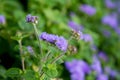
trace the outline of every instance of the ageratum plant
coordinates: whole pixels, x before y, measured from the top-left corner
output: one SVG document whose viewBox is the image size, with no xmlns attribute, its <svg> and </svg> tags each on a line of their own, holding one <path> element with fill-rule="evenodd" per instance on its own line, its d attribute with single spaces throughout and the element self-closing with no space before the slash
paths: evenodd
<svg viewBox="0 0 120 80">
<path fill-rule="evenodd" d="M 31 24 L 33 25 L 34 33 L 36 37 L 37 45 L 38 43 L 39 51 L 37 53 L 33 50 L 34 46 L 27 46 L 26 48 L 30 54 L 30 55 L 34 56 L 35 61 L 36 59 L 37 65 L 31 64 L 30 68 L 34 68 L 31 71 L 36 74 L 38 75 L 36 77 L 34 74 L 33 79 L 43 80 L 45 79 L 49 80 L 56 77 L 58 72 L 57 67 L 56 67 L 58 64 L 58 61 L 62 60 L 62 62 L 59 62 L 59 64 L 63 63 L 64 62 L 64 58 L 62 57 L 67 57 L 66 53 L 70 50 L 68 49 L 69 43 L 73 38 L 77 40 L 82 40 L 83 36 L 82 32 L 78 29 L 76 29 L 80 27 L 78 26 L 71 25 L 74 23 L 70 22 L 69 24 L 72 31 L 72 35 L 71 36 L 68 40 L 63 37 L 64 36 L 59 36 L 55 34 L 50 34 L 46 32 L 44 32 L 38 33 L 37 25 L 39 21 L 38 22 L 38 18 L 37 16 L 33 16 L 30 14 L 29 13 L 26 17 L 26 22 Z M 19 45 L 19 49 L 21 58 L 22 70 L 21 72 L 24 74 L 26 74 L 28 70 L 27 65 L 28 64 L 30 64 L 28 63 L 30 62 L 26 63 L 27 57 L 25 52 L 24 51 L 24 47 L 23 49 L 22 42 L 24 41 L 23 38 L 24 38 L 21 33 L 18 33 L 17 36 L 18 39 L 15 38 L 17 37 L 11 37 L 14 39 L 18 41 Z M 43 43 L 47 46 L 51 45 L 50 46 L 54 49 L 58 49 L 57 50 L 54 54 L 53 51 L 49 49 L 49 46 L 46 53 L 46 49 L 42 46 Z M 21 77 L 22 80 L 27 79 L 24 77 L 25 76 Z M 58 54 L 56 56 L 56 53 L 60 53 Z"/>
</svg>

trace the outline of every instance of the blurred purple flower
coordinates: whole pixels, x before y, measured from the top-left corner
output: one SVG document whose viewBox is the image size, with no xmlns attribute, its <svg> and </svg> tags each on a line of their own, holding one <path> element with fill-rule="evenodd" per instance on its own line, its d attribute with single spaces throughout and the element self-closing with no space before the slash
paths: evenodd
<svg viewBox="0 0 120 80">
<path fill-rule="evenodd" d="M 81 71 L 78 73 L 73 73 L 70 75 L 71 79 L 72 80 L 85 80 L 85 74 Z"/>
<path fill-rule="evenodd" d="M 118 28 L 115 28 L 115 32 L 119 35 L 120 35 L 120 27 L 116 27 Z"/>
<path fill-rule="evenodd" d="M 91 69 L 97 73 L 95 74 L 101 74 L 102 73 L 102 69 L 101 64 L 97 56 L 95 54 L 93 57 L 93 62 L 91 66 Z"/>
<path fill-rule="evenodd" d="M 114 14 L 107 15 L 102 18 L 102 23 L 108 25 L 114 29 L 118 26 L 117 17 L 117 16 L 114 12 Z"/>
<path fill-rule="evenodd" d="M 106 73 L 112 77 L 116 77 L 117 73 L 117 71 L 113 70 L 109 67 L 105 67 L 105 73 Z"/>
<path fill-rule="evenodd" d="M 99 74 L 97 77 L 97 80 L 109 80 L 107 75 L 103 74 Z"/>
<path fill-rule="evenodd" d="M 105 37 L 110 37 L 111 34 L 110 31 L 106 30 L 102 30 L 104 31 L 102 32 Z"/>
<path fill-rule="evenodd" d="M 32 54 L 32 56 L 34 52 L 31 46 L 27 46 L 27 48 L 28 52 Z"/>
<path fill-rule="evenodd" d="M 112 0 L 105 0 L 105 3 L 107 8 L 112 8 L 110 9 L 115 8 L 115 3 L 112 2 Z"/>
<path fill-rule="evenodd" d="M 42 34 L 41 32 L 40 39 L 45 40 L 48 42 L 53 43 L 55 43 L 58 37 L 58 36 L 46 33 L 47 32 L 43 32 Z"/>
<path fill-rule="evenodd" d="M 41 39 L 53 44 L 55 44 L 60 50 L 65 51 L 67 50 L 68 43 L 66 39 L 62 37 L 56 36 L 58 35 L 49 34 L 45 32 L 41 33 L 40 37 L 39 35 L 40 39 Z"/>
<path fill-rule="evenodd" d="M 83 30 L 83 26 L 82 26 L 78 24 L 73 21 L 69 21 L 68 24 L 69 27 L 75 31 L 78 32 Z"/>
<path fill-rule="evenodd" d="M 6 21 L 4 16 L 2 15 L 0 15 L 0 24 L 5 24 Z"/>
<path fill-rule="evenodd" d="M 107 54 L 101 51 L 98 53 L 99 58 L 105 61 L 109 60 L 108 59 L 107 55 L 105 55 Z"/>
<path fill-rule="evenodd" d="M 26 17 L 26 22 L 38 23 L 37 22 L 38 17 L 37 16 L 33 16 L 30 14 L 29 13 Z"/>
<path fill-rule="evenodd" d="M 90 16 L 94 15 L 96 13 L 96 9 L 93 7 L 89 5 L 83 4 L 85 5 L 81 5 L 79 9 L 83 12 L 89 15 Z"/>
<path fill-rule="evenodd" d="M 92 44 L 91 47 L 91 48 L 93 51 L 97 51 L 97 46 Z"/>
<path fill-rule="evenodd" d="M 84 80 L 84 76 L 85 74 L 89 74 L 91 71 L 89 66 L 85 61 L 79 60 L 73 60 L 70 62 L 65 62 L 65 65 L 67 69 L 71 74 L 71 79 L 74 80 Z"/>
<path fill-rule="evenodd" d="M 83 40 L 86 42 L 92 42 L 93 40 L 91 35 L 89 34 L 83 34 Z"/>
<path fill-rule="evenodd" d="M 58 37 L 55 43 L 58 48 L 63 51 L 66 51 L 67 49 L 68 43 L 66 39 L 62 37 Z"/>
</svg>

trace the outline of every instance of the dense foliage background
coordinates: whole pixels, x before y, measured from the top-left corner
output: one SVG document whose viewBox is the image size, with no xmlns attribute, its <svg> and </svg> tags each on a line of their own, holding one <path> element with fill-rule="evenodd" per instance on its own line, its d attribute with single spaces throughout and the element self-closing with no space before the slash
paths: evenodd
<svg viewBox="0 0 120 80">
<path fill-rule="evenodd" d="M 38 51 L 38 47 L 34 33 L 34 32 L 33 28 L 31 24 L 26 23 L 26 15 L 31 14 L 37 16 L 38 16 L 38 24 L 37 26 L 39 33 L 44 32 L 61 36 L 63 36 L 67 39 L 72 35 L 69 23 L 71 20 L 74 24 L 74 26 L 82 26 L 81 32 L 82 30 L 83 34 L 89 34 L 90 38 L 89 40 L 89 36 L 86 40 L 82 40 L 76 41 L 73 39 L 70 43 L 75 49 L 75 53 L 74 50 L 73 50 L 67 53 L 65 59 L 64 57 L 64 61 L 70 61 L 74 59 L 83 60 L 87 62 L 90 66 L 92 63 L 93 55 L 98 55 L 99 59 L 100 59 L 102 70 L 106 67 L 110 67 L 111 69 L 116 71 L 117 75 L 113 78 L 108 78 L 111 80 L 120 80 L 119 76 L 120 64 L 120 34 L 119 17 L 120 9 L 119 4 L 117 4 L 119 0 L 114 0 L 109 4 L 108 5 L 106 1 L 111 1 L 109 0 L 0 0 L 0 15 L 4 16 L 5 17 L 5 21 L 4 25 L 0 20 L 0 80 L 20 80 L 16 78 L 11 78 L 12 74 L 8 70 L 11 68 L 21 69 L 21 60 L 20 58 L 18 45 L 17 41 L 16 41 L 10 38 L 15 35 L 19 33 L 20 33 L 28 36 L 23 39 L 22 43 L 25 54 L 30 52 L 27 50 L 27 46 L 32 46 L 32 47 L 36 54 Z M 35 73 L 29 70 L 31 65 L 32 65 L 33 69 L 37 67 L 36 66 L 38 61 L 33 59 L 35 58 L 33 57 L 29 57 L 28 53 L 25 62 L 28 67 L 27 66 L 28 72 L 24 75 L 26 79 L 27 80 L 38 80 L 35 78 L 33 79 Z M 56 77 L 55 72 L 52 77 L 55 78 L 55 77 L 60 78 L 64 80 L 69 80 L 70 74 L 63 63 L 57 65 L 58 73 Z M 81 7 L 84 4 L 89 5 L 95 8 L 95 14 L 93 15 L 89 15 L 90 11 L 88 9 L 88 14 L 81 10 L 80 6 Z M 87 75 L 88 79 L 86 77 L 86 80 L 93 80 L 96 78 L 95 77 L 92 73 L 91 75 Z M 44 48 L 46 52 L 48 47 L 49 47 L 46 43 L 42 43 L 43 48 Z M 53 50 L 54 54 L 57 54 L 56 48 L 54 49 Z M 99 55 L 101 51 L 103 53 L 102 57 L 100 56 Z M 107 16 L 106 22 L 102 19 L 106 18 Z M 111 7 L 110 4 L 114 6 Z M 52 49 L 51 46 L 50 49 Z"/>
</svg>

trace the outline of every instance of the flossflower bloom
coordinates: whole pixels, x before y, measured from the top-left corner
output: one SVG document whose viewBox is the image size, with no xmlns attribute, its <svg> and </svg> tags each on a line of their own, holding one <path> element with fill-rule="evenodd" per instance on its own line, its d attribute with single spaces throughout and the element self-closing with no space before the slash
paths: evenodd
<svg viewBox="0 0 120 80">
<path fill-rule="evenodd" d="M 93 62 L 91 66 L 91 69 L 97 73 L 95 74 L 101 74 L 102 73 L 102 69 L 101 64 L 97 56 L 95 54 L 93 57 Z"/>
<path fill-rule="evenodd" d="M 71 80 L 84 80 L 85 76 L 85 74 L 89 74 L 91 71 L 89 66 L 85 61 L 79 60 L 73 60 L 70 62 L 65 62 L 65 65 L 68 71 L 70 72 L 71 76 Z"/>
<path fill-rule="evenodd" d="M 117 15 L 115 14 L 109 14 L 111 15 L 107 15 L 102 18 L 102 23 L 106 25 L 108 25 L 114 29 L 118 26 L 117 17 Z"/>
<path fill-rule="evenodd" d="M 110 0 L 105 0 L 106 7 L 111 9 L 114 8 L 115 8 L 115 3 Z"/>
<path fill-rule="evenodd" d="M 108 59 L 108 58 L 105 52 L 101 51 L 98 53 L 99 58 L 105 61 L 109 60 Z"/>
<path fill-rule="evenodd" d="M 29 53 L 33 55 L 34 52 L 32 47 L 31 46 L 27 46 L 27 49 Z"/>
<path fill-rule="evenodd" d="M 30 14 L 29 13 L 26 17 L 26 22 L 38 23 L 38 17 L 37 16 L 33 16 Z"/>
<path fill-rule="evenodd" d="M 0 24 L 5 24 L 6 21 L 4 16 L 2 15 L 0 15 Z"/>
<path fill-rule="evenodd" d="M 89 34 L 83 34 L 83 40 L 86 42 L 92 42 L 93 40 L 91 35 Z"/>
<path fill-rule="evenodd" d="M 89 5 L 83 4 L 85 5 L 81 5 L 80 7 L 80 11 L 84 12 L 85 13 L 90 16 L 94 15 L 96 13 L 96 9 L 93 7 Z"/>
<path fill-rule="evenodd" d="M 103 74 L 99 74 L 97 77 L 97 80 L 109 80 L 107 75 Z"/>
<path fill-rule="evenodd" d="M 72 21 L 69 21 L 68 24 L 68 26 L 72 29 L 73 33 L 74 36 L 78 39 L 83 39 L 83 33 L 81 31 L 83 30 L 83 26 L 80 25 Z"/>
<path fill-rule="evenodd" d="M 47 32 L 43 32 L 42 34 L 41 32 L 40 39 L 41 39 L 53 44 L 57 46 L 60 50 L 65 51 L 67 50 L 68 44 L 67 40 L 63 37 L 60 36 L 60 37 L 56 35 L 45 33 Z"/>
</svg>

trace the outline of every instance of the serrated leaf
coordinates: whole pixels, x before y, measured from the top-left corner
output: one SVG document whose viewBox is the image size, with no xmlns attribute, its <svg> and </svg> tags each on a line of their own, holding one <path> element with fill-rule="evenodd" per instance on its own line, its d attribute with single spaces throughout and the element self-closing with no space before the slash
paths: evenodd
<svg viewBox="0 0 120 80">
<path fill-rule="evenodd" d="M 58 75 L 58 71 L 57 70 L 56 65 L 52 64 L 49 64 L 46 68 L 45 66 L 43 70 L 48 77 L 53 78 L 57 76 Z"/>
<path fill-rule="evenodd" d="M 25 80 L 40 80 L 37 78 L 38 76 L 34 71 L 30 70 L 26 70 L 25 74 L 23 76 Z"/>
</svg>

